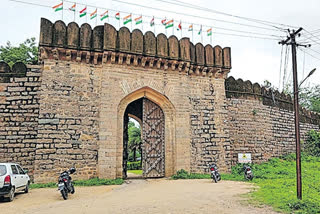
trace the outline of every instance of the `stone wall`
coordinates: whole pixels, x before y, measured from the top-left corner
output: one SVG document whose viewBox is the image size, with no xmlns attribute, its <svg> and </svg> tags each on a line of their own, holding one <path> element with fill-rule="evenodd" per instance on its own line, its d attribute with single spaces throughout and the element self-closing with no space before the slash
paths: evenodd
<svg viewBox="0 0 320 214">
<path fill-rule="evenodd" d="M 41 77 L 42 73 L 41 66 L 28 66 L 28 69 L 23 63 L 17 63 L 13 65 L 12 70 L 7 64 L 0 62 L 0 89 L 0 162 L 14 162 L 19 163 L 26 169 L 28 169 L 30 175 L 33 177 L 34 171 L 34 162 L 37 146 L 38 123 L 39 109 L 39 90 L 41 83 Z"/>
<path fill-rule="evenodd" d="M 44 63 L 40 100 L 37 143 L 37 149 L 35 153 L 35 181 L 42 182 L 50 180 L 55 181 L 57 173 L 73 166 L 78 170 L 74 178 L 86 179 L 94 177 L 97 177 L 98 142 L 99 120 L 98 122 L 99 110 L 100 85 L 99 76 L 99 69 L 90 66 L 72 65 L 68 63 L 58 63 L 54 61 Z"/>
<path fill-rule="evenodd" d="M 228 117 L 227 121 L 229 129 L 229 134 L 232 147 L 232 164 L 237 164 L 238 153 L 252 153 L 252 158 L 253 162 L 260 162 L 265 161 L 272 157 L 278 157 L 282 155 L 295 152 L 295 138 L 294 117 L 292 101 L 290 95 L 281 94 L 277 91 L 268 90 L 256 83 L 252 85 L 250 81 L 235 80 L 232 76 L 226 80 L 225 88 L 226 86 L 227 101 Z M 306 133 L 312 129 L 319 130 L 320 120 L 320 115 L 300 108 L 300 124 L 301 140 L 305 139 Z"/>
</svg>

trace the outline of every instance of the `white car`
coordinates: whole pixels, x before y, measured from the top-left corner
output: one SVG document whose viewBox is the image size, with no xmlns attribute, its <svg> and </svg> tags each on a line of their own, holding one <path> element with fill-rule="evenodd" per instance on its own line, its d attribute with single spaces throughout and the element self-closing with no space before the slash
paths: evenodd
<svg viewBox="0 0 320 214">
<path fill-rule="evenodd" d="M 30 179 L 26 172 L 21 167 L 21 166 L 15 163 L 0 163 L 0 197 L 4 197 L 8 199 L 11 202 L 14 198 L 14 194 L 19 191 L 23 191 L 28 194 Z"/>
</svg>

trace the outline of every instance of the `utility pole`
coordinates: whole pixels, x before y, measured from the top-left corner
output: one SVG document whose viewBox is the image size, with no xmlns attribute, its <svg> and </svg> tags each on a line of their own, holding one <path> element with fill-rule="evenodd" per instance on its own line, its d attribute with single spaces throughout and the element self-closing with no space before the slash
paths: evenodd
<svg viewBox="0 0 320 214">
<path fill-rule="evenodd" d="M 279 43 L 279 44 L 286 45 L 291 45 L 292 53 L 293 78 L 294 96 L 294 103 L 295 125 L 295 130 L 296 152 L 296 161 L 297 193 L 297 198 L 301 200 L 302 198 L 302 191 L 301 170 L 301 154 L 300 137 L 299 116 L 299 104 L 298 100 L 299 90 L 298 86 L 297 69 L 296 52 L 296 48 L 297 46 L 310 47 L 310 45 L 301 45 L 296 43 L 296 36 L 300 36 L 299 32 L 304 29 L 300 27 L 297 31 L 293 30 L 292 31 L 288 30 L 290 35 L 287 39 L 280 42 Z"/>
</svg>

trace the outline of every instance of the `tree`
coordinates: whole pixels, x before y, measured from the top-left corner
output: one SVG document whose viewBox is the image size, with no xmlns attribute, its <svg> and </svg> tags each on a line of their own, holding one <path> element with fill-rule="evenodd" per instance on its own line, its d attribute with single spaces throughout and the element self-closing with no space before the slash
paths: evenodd
<svg viewBox="0 0 320 214">
<path fill-rule="evenodd" d="M 34 36 L 33 38 L 27 39 L 17 47 L 12 46 L 10 42 L 8 41 L 5 46 L 0 46 L 0 61 L 3 61 L 7 63 L 11 66 L 15 63 L 18 62 L 22 62 L 28 64 L 36 64 L 38 60 L 38 48 L 36 44 Z"/>
<path fill-rule="evenodd" d="M 320 85 L 315 85 L 317 86 L 301 88 L 299 94 L 299 101 L 300 105 L 312 111 L 320 113 Z"/>
<path fill-rule="evenodd" d="M 128 126 L 128 144 L 129 154 L 130 152 L 133 156 L 133 161 L 136 161 L 137 151 L 140 151 L 140 155 L 141 153 L 141 131 L 140 127 L 136 127 L 134 123 L 135 122 L 129 121 Z"/>
</svg>

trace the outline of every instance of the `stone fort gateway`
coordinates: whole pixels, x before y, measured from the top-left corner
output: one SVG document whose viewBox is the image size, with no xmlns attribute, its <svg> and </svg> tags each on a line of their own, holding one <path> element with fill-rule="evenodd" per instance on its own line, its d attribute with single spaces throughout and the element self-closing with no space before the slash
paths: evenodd
<svg viewBox="0 0 320 214">
<path fill-rule="evenodd" d="M 252 162 L 257 163 L 295 151 L 294 126 L 294 118 L 292 100 L 289 95 L 266 89 L 258 84 L 228 77 L 231 67 L 231 48 L 199 44 L 192 44 L 188 38 L 177 39 L 174 35 L 168 38 L 163 34 L 155 35 L 151 32 L 144 33 L 137 29 L 130 32 L 128 28 L 122 27 L 117 31 L 112 25 L 97 26 L 93 29 L 87 23 L 80 26 L 73 22 L 67 25 L 61 21 L 53 23 L 42 17 L 39 46 L 39 65 L 15 64 L 11 67 L 0 61 L 0 162 L 16 162 L 22 164 L 29 172 L 35 182 L 55 181 L 58 172 L 72 166 L 77 168 L 76 179 L 101 178 L 125 178 L 126 171 L 128 135 L 127 130 L 129 117 L 136 119 L 142 127 L 142 145 L 143 176 L 147 178 L 167 177 L 182 169 L 196 173 L 207 173 L 209 163 L 217 163 L 221 171 L 228 172 L 238 161 L 238 153 L 251 153 Z M 301 108 L 300 124 L 302 140 L 310 129 L 319 130 L 320 115 Z"/>
</svg>

